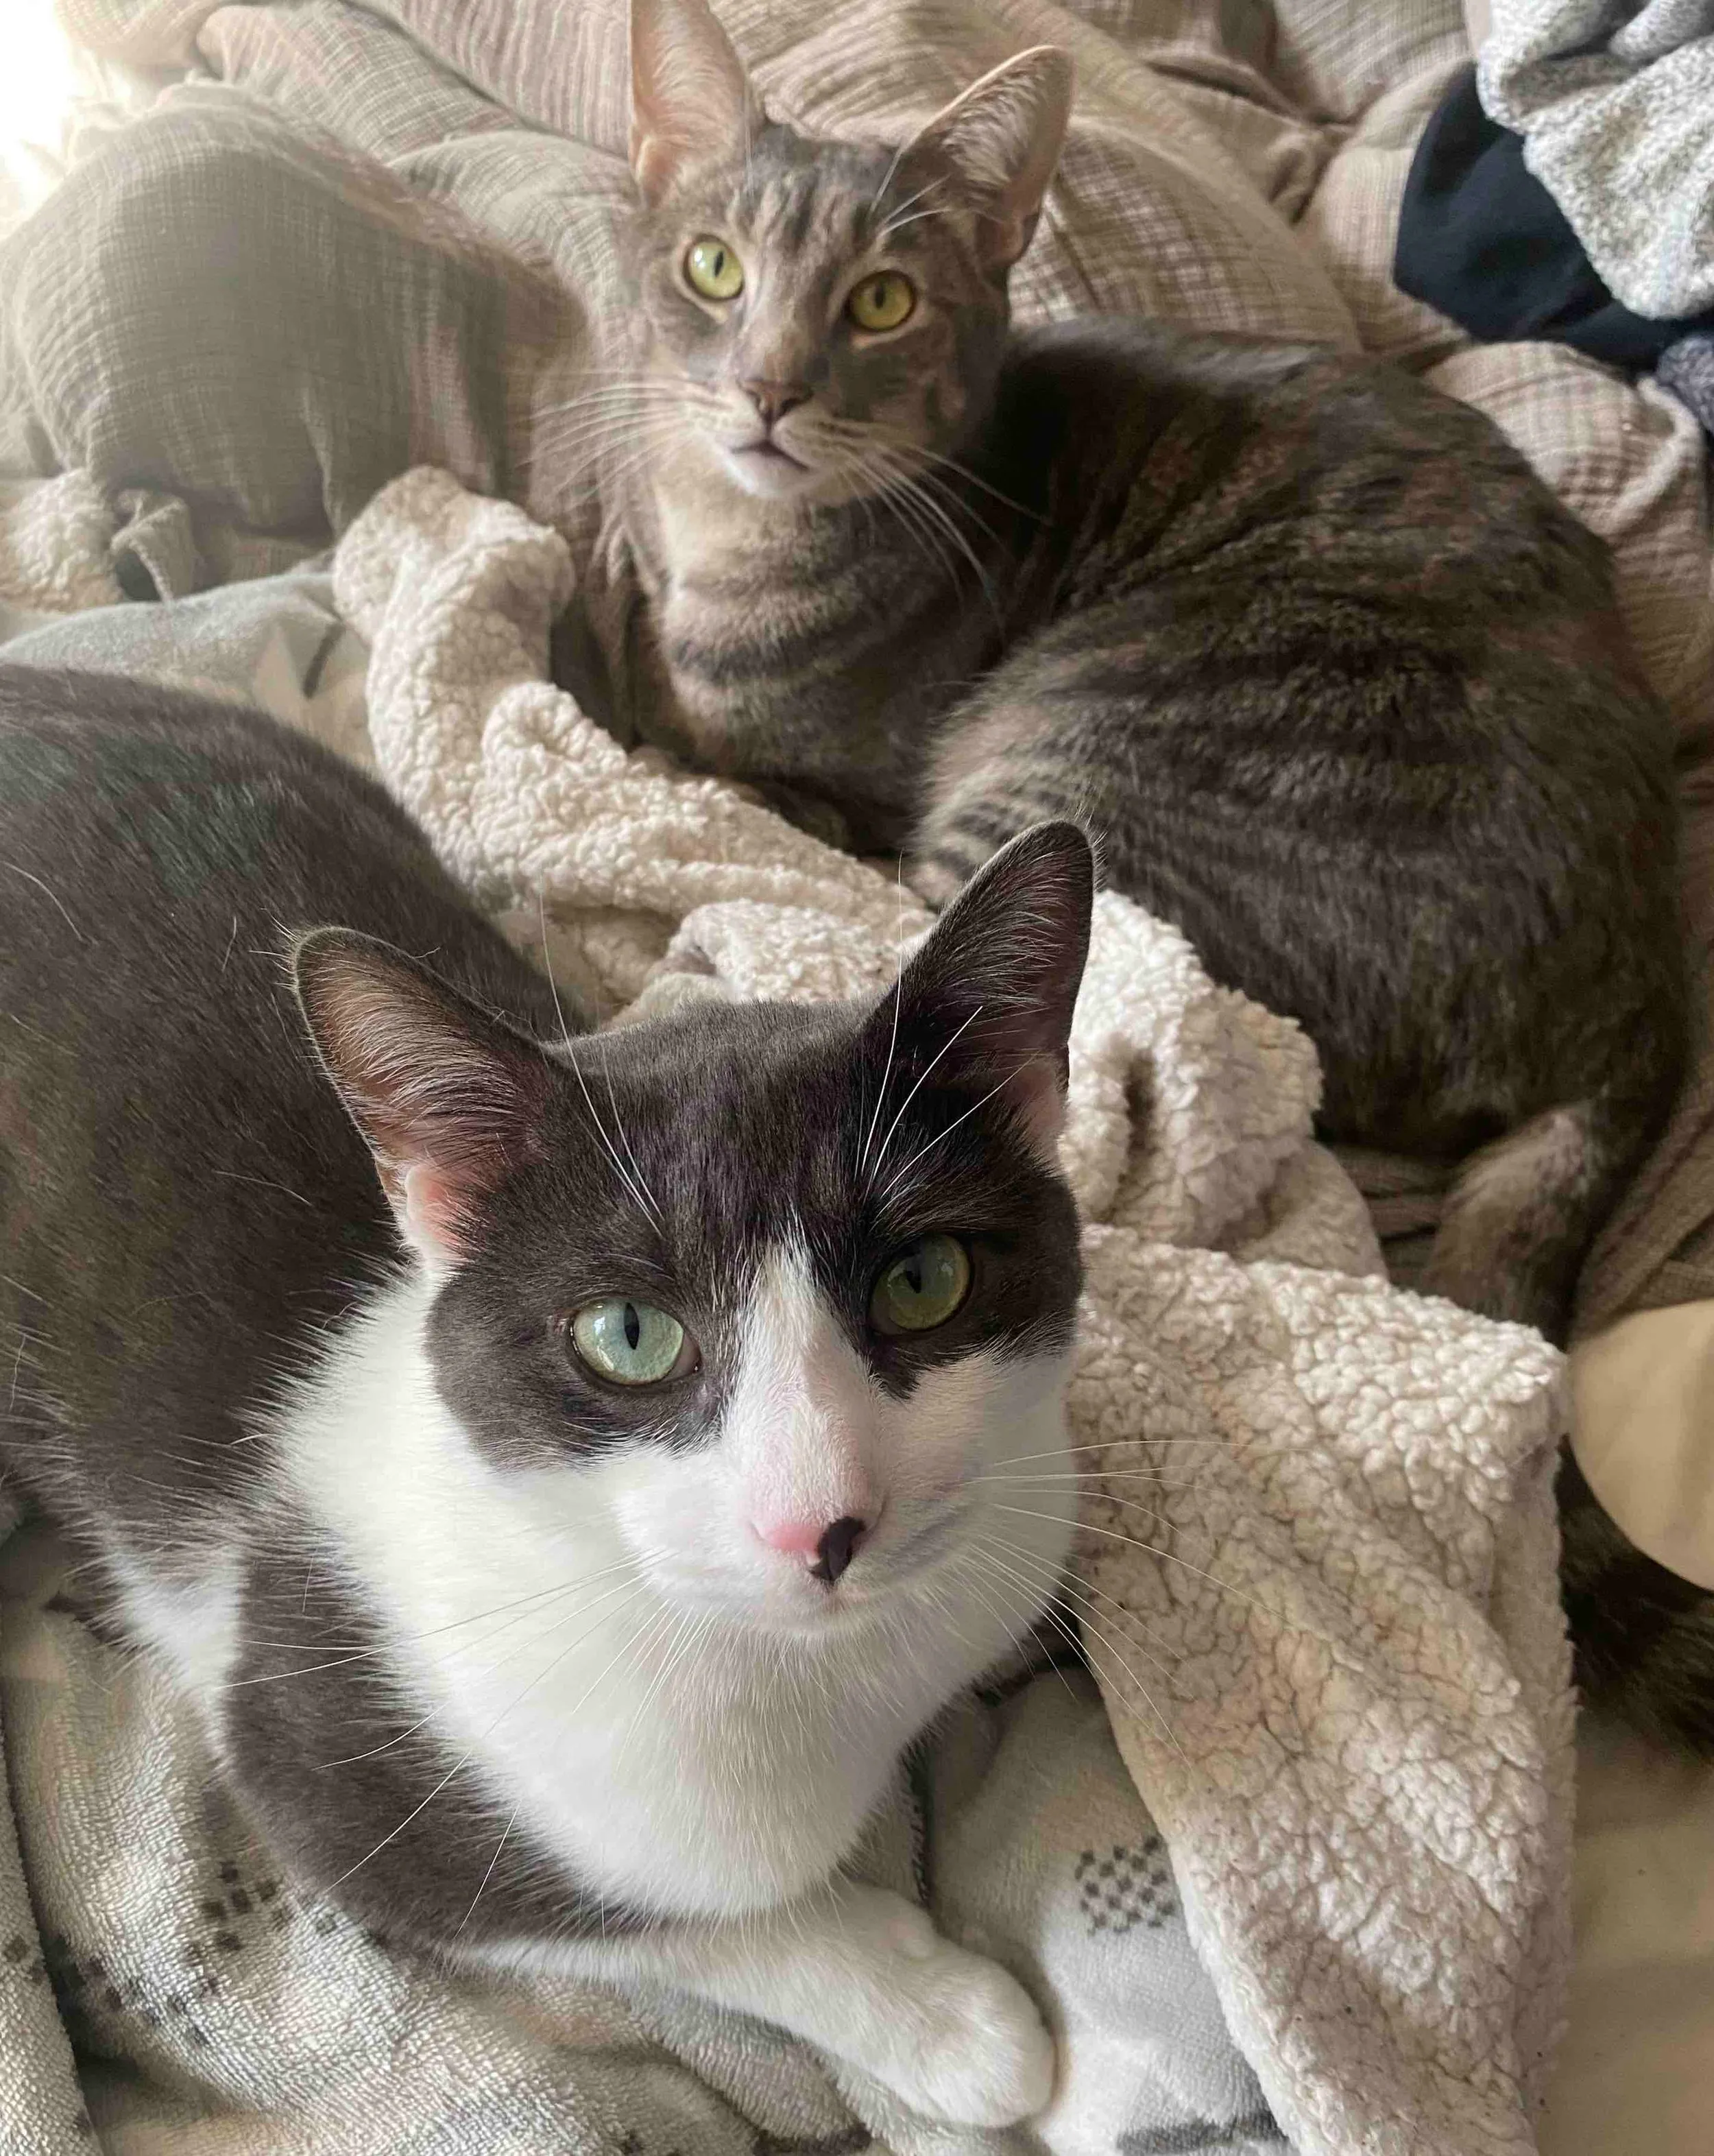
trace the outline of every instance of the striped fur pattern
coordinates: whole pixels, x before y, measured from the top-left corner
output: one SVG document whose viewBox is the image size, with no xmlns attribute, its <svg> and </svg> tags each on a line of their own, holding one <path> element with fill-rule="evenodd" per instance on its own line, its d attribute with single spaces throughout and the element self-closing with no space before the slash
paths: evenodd
<svg viewBox="0 0 1714 2156">
<path fill-rule="evenodd" d="M 998 69 L 904 144 L 829 143 L 767 116 L 703 0 L 634 0 L 635 353 L 607 409 L 624 417 L 607 475 L 648 601 L 642 661 L 618 724 L 761 788 L 805 823 L 860 847 L 906 850 L 919 889 L 939 903 L 1018 830 L 1055 815 L 1090 831 L 1111 883 L 1184 928 L 1215 976 L 1303 1023 L 1322 1055 L 1328 1136 L 1459 1163 L 1425 1285 L 1474 1308 L 1563 1334 L 1584 1250 L 1662 1122 L 1683 1058 L 1684 992 L 1668 720 L 1640 673 L 1617 608 L 1609 557 L 1484 417 L 1405 376 L 1356 357 L 1109 319 L 1009 331 L 1006 275 L 1032 231 L 1063 136 L 1071 89 L 1065 56 L 1038 49 Z M 854 321 L 849 295 L 882 271 L 907 279 L 915 304 L 898 326 L 871 335 Z M 742 265 L 742 290 L 715 300 L 692 288 L 688 250 L 710 234 Z"/>
</svg>

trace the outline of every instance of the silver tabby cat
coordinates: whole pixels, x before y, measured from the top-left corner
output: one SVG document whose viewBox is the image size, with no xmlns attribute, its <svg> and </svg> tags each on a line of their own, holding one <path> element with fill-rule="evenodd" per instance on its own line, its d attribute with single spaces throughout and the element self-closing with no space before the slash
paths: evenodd
<svg viewBox="0 0 1714 2156">
<path fill-rule="evenodd" d="M 1429 1283 L 1475 1308 L 1561 1328 L 1583 1250 L 1663 1115 L 1680 1065 L 1682 1003 L 1668 731 L 1616 613 L 1608 556 L 1480 415 L 1391 370 L 1330 350 L 1199 336 L 1126 318 L 1010 332 L 1006 280 L 1034 229 L 1069 118 L 1071 69 L 1063 53 L 1039 48 L 995 69 L 902 145 L 827 141 L 768 119 L 731 44 L 700 0 L 634 0 L 632 352 L 608 475 L 647 599 L 645 665 L 626 725 L 695 762 L 760 784 L 800 818 L 864 848 L 906 848 L 920 889 L 940 901 L 1010 835 L 1048 815 L 1071 816 L 1097 836 L 1109 881 L 1184 928 L 1215 975 L 1304 1023 L 1326 1065 L 1325 1128 L 1343 1139 L 1470 1163 L 1455 1184 Z"/>
<path fill-rule="evenodd" d="M 1214 975 L 1302 1021 L 1322 1055 L 1327 1134 L 1457 1165 L 1424 1284 L 1472 1307 L 1563 1333 L 1583 1252 L 1662 1122 L 1681 1067 L 1685 998 L 1668 724 L 1629 646 L 1607 554 L 1482 416 L 1402 374 L 1353 356 L 1108 318 L 1012 332 L 1007 279 L 1034 231 L 1066 130 L 1073 85 L 1065 54 L 1037 48 L 993 69 L 904 141 L 829 141 L 771 118 L 704 0 L 633 0 L 629 352 L 590 403 L 608 529 L 645 594 L 621 668 L 568 680 L 623 732 L 758 786 L 802 822 L 858 847 L 903 849 L 919 889 L 940 901 L 1008 838 L 1045 816 L 1071 816 L 1097 839 L 1108 880 L 1186 931 Z M 1566 1589 L 1583 1677 L 1651 1726 L 1714 1750 L 1714 1614 L 1707 1597 L 1634 1551 L 1566 1463 Z"/>
</svg>

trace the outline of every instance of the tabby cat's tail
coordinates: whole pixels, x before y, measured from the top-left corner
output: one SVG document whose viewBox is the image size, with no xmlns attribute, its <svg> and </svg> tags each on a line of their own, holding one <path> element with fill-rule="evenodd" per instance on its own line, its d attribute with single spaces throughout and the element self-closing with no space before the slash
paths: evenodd
<svg viewBox="0 0 1714 2156">
<path fill-rule="evenodd" d="M 1714 1758 L 1714 1594 L 1681 1578 L 1639 1551 L 1602 1508 L 1568 1448 L 1562 1459 L 1557 1488 L 1562 1535 L 1562 1584 L 1582 1697 L 1671 1747 Z"/>
<path fill-rule="evenodd" d="M 1564 1337 L 1577 1272 L 1593 1232 L 1615 1199 L 1647 1133 L 1634 1126 L 1617 1146 L 1610 1114 L 1599 1114 L 1589 1101 L 1552 1107 L 1528 1119 L 1462 1163 L 1449 1191 L 1420 1287 L 1491 1317 L 1533 1325 L 1556 1342 Z"/>
<path fill-rule="evenodd" d="M 1636 1167 L 1660 1118 L 1652 1108 L 1622 1112 L 1587 1104 L 1548 1110 L 1468 1159 L 1454 1181 L 1421 1286 L 1489 1316 L 1532 1323 L 1554 1340 L 1563 1340 L 1577 1273 L 1588 1241 Z M 1672 1747 L 1714 1757 L 1714 1594 L 1682 1578 L 1640 1551 L 1602 1507 L 1568 1449 L 1557 1481 L 1563 1539 L 1562 1581 L 1582 1697 Z"/>
</svg>

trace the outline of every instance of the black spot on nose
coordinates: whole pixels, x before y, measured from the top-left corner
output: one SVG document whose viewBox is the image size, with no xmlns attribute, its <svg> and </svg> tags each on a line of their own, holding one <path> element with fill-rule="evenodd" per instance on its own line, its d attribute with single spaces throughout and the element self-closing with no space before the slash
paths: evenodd
<svg viewBox="0 0 1714 2156">
<path fill-rule="evenodd" d="M 810 1567 L 810 1576 L 830 1584 L 836 1582 L 850 1564 L 858 1543 L 865 1531 L 865 1522 L 848 1516 L 832 1523 L 825 1530 L 819 1541 L 816 1563 Z"/>
</svg>

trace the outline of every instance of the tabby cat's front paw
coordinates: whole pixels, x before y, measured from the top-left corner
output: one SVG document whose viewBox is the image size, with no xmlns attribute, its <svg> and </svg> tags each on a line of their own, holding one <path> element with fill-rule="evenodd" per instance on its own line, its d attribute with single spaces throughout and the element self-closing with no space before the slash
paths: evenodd
<svg viewBox="0 0 1714 2156">
<path fill-rule="evenodd" d="M 937 2121 L 972 2127 L 1001 2127 L 1018 2123 L 1045 2107 L 1052 2092 L 1055 2066 L 1054 2042 L 1027 1991 L 998 1964 L 952 1944 L 935 1933 L 925 1917 L 922 1933 L 911 1943 L 891 1971 L 893 2009 L 884 2026 L 884 2055 L 869 2061 L 870 2070 L 912 2108 Z"/>
</svg>

